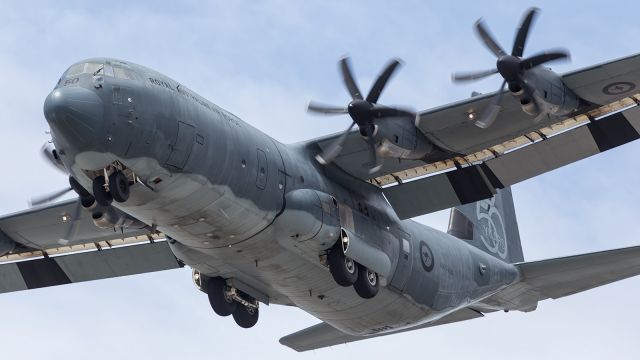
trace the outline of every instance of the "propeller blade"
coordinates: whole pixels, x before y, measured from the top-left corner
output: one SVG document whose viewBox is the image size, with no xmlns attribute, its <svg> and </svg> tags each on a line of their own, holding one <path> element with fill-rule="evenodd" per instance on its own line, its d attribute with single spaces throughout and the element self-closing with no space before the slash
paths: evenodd
<svg viewBox="0 0 640 360">
<path fill-rule="evenodd" d="M 29 200 L 29 206 L 31 207 L 47 203 L 56 199 L 62 196 L 71 191 L 72 191 L 72 187 L 69 187 L 62 190 L 59 190 L 46 195 L 36 196 Z"/>
<path fill-rule="evenodd" d="M 493 37 L 488 30 L 483 20 L 479 19 L 475 24 L 475 28 L 477 33 L 487 48 L 498 58 L 506 54 L 499 44 L 495 41 Z"/>
<path fill-rule="evenodd" d="M 343 57 L 340 61 L 340 67 L 343 77 L 344 82 L 347 87 L 352 98 L 352 100 L 362 100 L 363 98 L 361 93 L 353 77 L 353 74 L 350 66 L 348 57 Z"/>
<path fill-rule="evenodd" d="M 385 106 L 375 104 L 371 109 L 372 116 L 375 118 L 394 117 L 408 117 L 415 118 L 416 114 L 412 110 Z"/>
<path fill-rule="evenodd" d="M 68 220 L 69 224 L 67 231 L 64 237 L 58 240 L 58 243 L 62 245 L 67 245 L 72 241 L 76 234 L 79 221 L 80 214 L 81 208 L 81 201 L 79 198 L 76 204 L 72 217 Z"/>
<path fill-rule="evenodd" d="M 525 45 L 531 25 L 539 11 L 539 9 L 533 7 L 529 9 L 525 15 L 522 20 L 515 39 L 514 42 L 511 55 L 518 57 L 522 57 Z"/>
<path fill-rule="evenodd" d="M 329 149 L 325 151 L 321 154 L 316 155 L 316 159 L 320 164 L 325 165 L 331 163 L 335 158 L 340 153 L 347 138 L 351 130 L 357 123 L 353 122 L 351 124 L 341 135 L 334 143 L 330 145 Z"/>
<path fill-rule="evenodd" d="M 381 74 L 378 77 L 374 83 L 367 96 L 366 101 L 375 104 L 378 100 L 382 92 L 388 81 L 393 74 L 397 68 L 401 64 L 400 60 L 396 59 L 392 59 Z"/>
<path fill-rule="evenodd" d="M 307 106 L 307 110 L 311 112 L 326 114 L 343 114 L 348 112 L 347 108 L 322 104 L 316 102 L 310 101 Z"/>
<path fill-rule="evenodd" d="M 489 70 L 470 72 L 459 72 L 452 74 L 452 80 L 455 82 L 461 82 L 472 81 L 484 78 L 492 75 L 498 73 L 498 70 L 494 68 Z"/>
<path fill-rule="evenodd" d="M 552 50 L 544 52 L 539 54 L 533 55 L 527 58 L 522 60 L 520 64 L 522 70 L 527 70 L 544 63 L 556 60 L 563 59 L 569 59 L 570 57 L 568 51 L 561 49 L 557 50 Z"/>
<path fill-rule="evenodd" d="M 504 80 L 501 85 L 496 96 L 494 98 L 492 102 L 483 112 L 482 116 L 479 120 L 475 122 L 475 125 L 481 128 L 485 129 L 489 127 L 496 119 L 501 109 L 501 101 L 502 99 L 504 86 L 506 85 L 506 80 Z"/>
<path fill-rule="evenodd" d="M 41 149 L 41 154 L 47 161 L 49 163 L 53 166 L 58 170 L 62 172 L 67 173 L 61 160 L 57 156 L 56 150 L 50 142 L 46 142 Z"/>
<path fill-rule="evenodd" d="M 375 144 L 374 133 L 375 125 L 369 125 L 366 129 L 367 143 L 369 148 L 370 156 L 369 162 L 363 165 L 370 168 L 369 170 L 369 174 L 372 174 L 380 170 L 382 163 L 379 163 Z"/>
</svg>

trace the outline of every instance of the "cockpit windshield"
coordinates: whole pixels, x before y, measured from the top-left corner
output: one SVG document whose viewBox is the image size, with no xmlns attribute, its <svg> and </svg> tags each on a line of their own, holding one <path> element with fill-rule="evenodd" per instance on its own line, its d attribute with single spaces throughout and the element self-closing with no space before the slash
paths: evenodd
<svg viewBox="0 0 640 360">
<path fill-rule="evenodd" d="M 96 62 L 86 62 L 73 65 L 65 72 L 62 78 L 71 78 L 83 74 L 102 75 L 121 79 L 136 80 L 137 78 L 135 74 L 131 69 L 118 65 L 107 64 Z"/>
</svg>

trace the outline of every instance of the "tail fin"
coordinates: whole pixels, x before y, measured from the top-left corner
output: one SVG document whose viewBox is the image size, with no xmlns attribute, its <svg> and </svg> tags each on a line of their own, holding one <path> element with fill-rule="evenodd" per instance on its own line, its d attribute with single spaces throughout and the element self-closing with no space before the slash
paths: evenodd
<svg viewBox="0 0 640 360">
<path fill-rule="evenodd" d="M 510 187 L 497 190 L 496 195 L 492 198 L 474 203 L 464 205 L 453 208 L 451 212 L 448 233 L 461 239 L 468 240 L 470 244 L 502 260 L 512 263 L 524 261 L 519 234 L 513 199 Z"/>
</svg>

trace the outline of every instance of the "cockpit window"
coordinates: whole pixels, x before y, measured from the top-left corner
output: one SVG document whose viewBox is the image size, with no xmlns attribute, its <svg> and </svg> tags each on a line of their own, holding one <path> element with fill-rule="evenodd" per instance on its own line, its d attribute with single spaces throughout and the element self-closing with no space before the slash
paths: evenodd
<svg viewBox="0 0 640 360">
<path fill-rule="evenodd" d="M 85 69 L 84 71 L 85 73 L 96 74 L 101 73 L 104 66 L 102 63 L 86 63 Z"/>
<path fill-rule="evenodd" d="M 67 71 L 64 76 L 65 77 L 71 77 L 76 76 L 83 73 L 86 64 L 84 63 L 80 63 L 82 64 L 76 64 L 71 66 Z"/>
<path fill-rule="evenodd" d="M 73 65 L 67 70 L 63 76 L 63 78 L 67 78 L 76 76 L 86 73 L 96 75 L 103 75 L 122 79 L 133 80 L 137 80 L 135 73 L 130 69 L 117 65 L 113 65 L 94 62 L 88 62 Z"/>
<path fill-rule="evenodd" d="M 116 78 L 126 79 L 131 80 L 136 80 L 136 78 L 132 70 L 117 66 L 113 66 L 113 72 Z"/>
</svg>

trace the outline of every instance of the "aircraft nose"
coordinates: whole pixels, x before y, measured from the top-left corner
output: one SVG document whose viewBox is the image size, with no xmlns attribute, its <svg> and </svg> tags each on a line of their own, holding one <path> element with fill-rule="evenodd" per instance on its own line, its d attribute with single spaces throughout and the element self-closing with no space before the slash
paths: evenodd
<svg viewBox="0 0 640 360">
<path fill-rule="evenodd" d="M 81 147 L 95 143 L 96 137 L 103 125 L 104 104 L 100 97 L 94 92 L 88 89 L 81 87 L 66 87 L 64 88 L 56 89 L 47 96 L 43 108 L 45 117 L 55 135 L 64 137 L 71 144 Z"/>
</svg>

